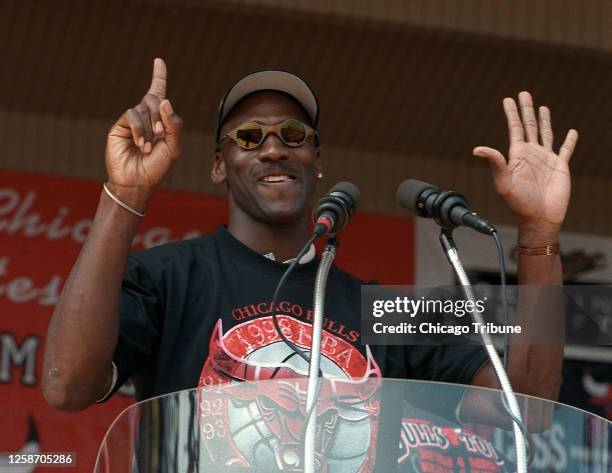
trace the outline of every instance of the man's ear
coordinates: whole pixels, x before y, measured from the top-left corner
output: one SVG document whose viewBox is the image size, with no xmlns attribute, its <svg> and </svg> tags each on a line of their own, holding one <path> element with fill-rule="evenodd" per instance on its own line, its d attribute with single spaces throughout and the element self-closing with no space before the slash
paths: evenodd
<svg viewBox="0 0 612 473">
<path fill-rule="evenodd" d="M 225 162 L 220 152 L 216 151 L 214 155 L 214 158 L 211 173 L 211 180 L 216 184 L 220 184 L 226 181 L 227 177 L 225 166 Z"/>
</svg>

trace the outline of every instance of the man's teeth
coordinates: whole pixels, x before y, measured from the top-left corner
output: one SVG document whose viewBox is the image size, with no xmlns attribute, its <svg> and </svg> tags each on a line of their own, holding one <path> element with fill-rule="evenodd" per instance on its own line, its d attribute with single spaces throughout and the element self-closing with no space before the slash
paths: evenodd
<svg viewBox="0 0 612 473">
<path fill-rule="evenodd" d="M 291 177 L 287 175 L 277 175 L 273 176 L 266 176 L 261 179 L 262 181 L 267 182 L 282 182 L 286 181 L 291 180 Z"/>
</svg>

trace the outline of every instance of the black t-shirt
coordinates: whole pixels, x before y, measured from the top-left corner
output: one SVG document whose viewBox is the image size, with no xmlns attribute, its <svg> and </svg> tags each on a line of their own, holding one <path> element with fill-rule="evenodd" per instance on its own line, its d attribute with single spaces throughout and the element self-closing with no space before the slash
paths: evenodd
<svg viewBox="0 0 612 473">
<path fill-rule="evenodd" d="M 114 358 L 118 371 L 116 389 L 132 376 L 138 400 L 189 388 L 228 382 L 232 379 L 254 380 L 280 376 L 287 372 L 307 374 L 307 364 L 279 338 L 272 321 L 270 303 L 275 287 L 287 266 L 254 252 L 231 235 L 224 226 L 216 231 L 204 237 L 167 244 L 130 255 L 123 282 L 120 306 L 120 334 Z M 469 346 L 363 346 L 360 337 L 360 281 L 335 266 L 330 271 L 326 292 L 324 332 L 322 343 L 321 368 L 325 376 L 356 380 L 369 376 L 431 380 L 469 384 L 475 372 L 487 358 L 482 348 Z M 319 259 L 297 266 L 286 282 L 280 294 L 277 313 L 285 334 L 297 345 L 306 349 L 310 346 L 313 310 L 313 287 Z"/>
</svg>

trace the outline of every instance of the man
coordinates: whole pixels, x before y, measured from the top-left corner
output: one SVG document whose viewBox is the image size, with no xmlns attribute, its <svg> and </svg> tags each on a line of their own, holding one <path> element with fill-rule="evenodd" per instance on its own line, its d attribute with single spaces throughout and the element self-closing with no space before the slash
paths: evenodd
<svg viewBox="0 0 612 473">
<path fill-rule="evenodd" d="M 323 167 L 316 132 L 318 108 L 315 96 L 300 78 L 278 71 L 248 75 L 232 87 L 223 100 L 219 112 L 217 144 L 211 175 L 213 181 L 228 187 L 229 225 L 201 239 L 170 244 L 128 256 L 132 240 L 147 203 L 180 154 L 181 121 L 166 97 L 166 66 L 160 58 L 155 60 L 151 87 L 138 106 L 125 112 L 109 131 L 106 154 L 108 180 L 100 200 L 91 232 L 65 285 L 48 330 L 43 377 L 44 396 L 51 405 L 64 410 L 79 410 L 107 397 L 132 375 L 139 399 L 187 388 L 249 378 L 249 367 L 265 361 L 281 362 L 300 372 L 304 364 L 279 337 L 272 324 L 269 303 L 274 287 L 285 268 L 282 262 L 293 258 L 308 239 L 308 204 Z M 496 190 L 512 209 L 519 226 L 519 284 L 562 284 L 557 238 L 568 205 L 570 186 L 568 165 L 578 134 L 570 129 L 558 155 L 553 152 L 550 112 L 541 106 L 538 122 L 529 93 L 519 94 L 520 116 L 513 98 L 503 100 L 510 136 L 509 162 L 497 149 L 475 147 L 474 154 L 490 161 Z M 357 379 L 372 371 L 381 376 L 429 379 L 495 387 L 498 382 L 482 351 L 472 347 L 363 347 L 359 339 L 359 282 L 335 267 L 330 274 L 322 368 L 327 376 Z M 562 346 L 512 346 L 507 369 L 516 391 L 548 398 L 556 397 L 560 378 Z M 312 287 L 317 261 L 313 254 L 306 256 L 288 281 L 277 309 L 284 333 L 300 347 L 310 346 Z M 220 362 L 231 358 L 232 367 Z"/>
</svg>

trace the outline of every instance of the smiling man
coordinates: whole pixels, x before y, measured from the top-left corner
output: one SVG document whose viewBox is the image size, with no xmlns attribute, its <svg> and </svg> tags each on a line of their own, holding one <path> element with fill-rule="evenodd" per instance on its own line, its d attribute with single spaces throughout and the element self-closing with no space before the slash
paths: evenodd
<svg viewBox="0 0 612 473">
<path fill-rule="evenodd" d="M 272 321 L 272 311 L 278 313 L 283 333 L 302 349 L 311 346 L 312 292 L 318 259 L 312 246 L 287 282 L 277 308 L 269 307 L 273 291 L 287 264 L 308 239 L 309 203 L 322 168 L 317 132 L 318 103 L 311 89 L 299 78 L 283 71 L 263 71 L 247 75 L 231 87 L 220 106 L 211 180 L 227 187 L 230 221 L 212 234 L 192 240 L 177 242 L 129 255 L 131 243 L 149 200 L 180 155 L 181 121 L 166 97 L 166 65 L 156 58 L 151 87 L 138 105 L 126 111 L 109 131 L 106 153 L 107 177 L 91 231 L 66 284 L 48 329 L 43 378 L 44 394 L 49 403 L 63 410 L 78 410 L 108 398 L 129 376 L 134 380 L 138 399 L 194 387 L 250 379 L 260 363 L 284 365 L 275 375 L 303 376 L 308 367 L 279 336 Z M 513 99 L 503 101 L 511 137 L 509 163 L 496 149 L 477 147 L 474 154 L 490 161 L 496 187 L 519 221 L 519 283 L 524 284 L 561 284 L 557 237 L 569 200 L 569 161 L 578 135 L 571 130 L 558 155 L 553 152 L 549 110 L 542 106 L 537 122 L 529 93 L 520 93 L 521 119 Z M 357 381 L 366 376 L 426 379 L 494 387 L 498 384 L 481 348 L 450 346 L 363 346 L 360 342 L 360 282 L 334 266 L 330 272 L 324 329 L 322 368 L 324 375 Z M 509 362 L 510 378 L 518 391 L 554 398 L 560 379 L 562 347 L 513 347 Z"/>
<path fill-rule="evenodd" d="M 232 107 L 227 105 L 227 99 L 222 102 L 221 110 L 227 112 L 219 117 L 221 125 L 217 133 L 218 142 L 211 177 L 214 183 L 227 185 L 230 211 L 228 230 L 239 240 L 247 246 L 262 254 L 273 252 L 277 258 L 284 261 L 296 255 L 308 239 L 308 206 L 314 190 L 316 180 L 322 177 L 319 151 L 316 133 L 312 128 L 317 118 L 317 107 L 313 94 L 310 98 L 311 117 L 297 100 L 286 93 L 264 89 L 247 94 Z M 279 71 L 265 71 L 248 76 L 246 82 L 253 83 L 255 88 L 272 87 L 264 81 L 270 78 L 275 85 L 281 79 L 285 79 L 289 85 L 304 93 L 309 90 L 305 84 L 295 76 Z M 239 82 L 230 92 L 239 87 Z"/>
</svg>

